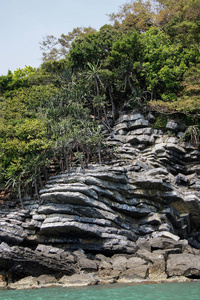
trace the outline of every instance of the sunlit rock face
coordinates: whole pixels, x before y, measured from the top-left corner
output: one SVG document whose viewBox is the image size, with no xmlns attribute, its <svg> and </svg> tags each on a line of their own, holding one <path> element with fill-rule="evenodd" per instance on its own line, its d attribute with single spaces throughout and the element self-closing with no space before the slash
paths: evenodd
<svg viewBox="0 0 200 300">
<path fill-rule="evenodd" d="M 69 173 L 60 174 L 50 178 L 44 189 L 40 191 L 40 205 L 29 201 L 25 202 L 25 210 L 14 211 L 0 220 L 0 241 L 7 244 L 9 248 L 3 244 L 0 253 L 2 257 L 2 268 L 8 266 L 15 258 L 13 251 L 17 252 L 18 247 L 20 260 L 33 261 L 36 254 L 35 265 L 43 266 L 47 270 L 57 269 L 62 272 L 62 264 L 57 263 L 58 257 L 67 261 L 65 268 L 70 273 L 75 273 L 78 261 L 74 252 L 78 250 L 95 255 L 101 253 L 105 255 L 124 254 L 133 255 L 139 251 L 141 239 L 149 252 L 165 248 L 168 238 L 176 243 L 183 240 L 195 248 L 200 250 L 200 152 L 191 145 L 182 142 L 177 136 L 166 135 L 160 130 L 154 130 L 147 119 L 138 112 L 130 114 L 125 113 L 120 116 L 107 139 L 107 144 L 115 148 L 116 156 L 115 160 L 103 165 L 91 165 L 83 171 L 79 168 L 73 170 Z M 173 255 L 168 262 L 168 274 L 174 274 L 172 269 Z M 147 273 L 147 262 L 142 262 L 141 272 Z M 175 254 L 181 253 L 180 247 L 176 246 Z M 90 268 L 95 269 L 97 266 L 90 263 Z M 124 276 L 130 276 L 128 268 Z M 47 258 L 42 261 L 42 256 Z"/>
<path fill-rule="evenodd" d="M 88 251 L 114 253 L 135 253 L 135 243 L 139 237 L 149 238 L 156 232 L 168 232 L 187 239 L 198 247 L 200 242 L 198 230 L 200 223 L 199 215 L 200 209 L 200 202 L 199 198 L 200 190 L 199 167 L 200 153 L 193 146 L 182 142 L 179 138 L 165 135 L 160 131 L 152 129 L 148 121 L 139 113 L 122 114 L 107 139 L 108 144 L 116 147 L 118 159 L 102 166 L 92 165 L 84 172 L 80 169 L 68 174 L 61 174 L 51 178 L 44 189 L 40 191 L 41 195 L 41 203 L 33 218 L 38 222 L 35 226 L 36 234 L 34 238 L 36 243 L 38 240 L 74 250 L 80 248 Z"/>
</svg>

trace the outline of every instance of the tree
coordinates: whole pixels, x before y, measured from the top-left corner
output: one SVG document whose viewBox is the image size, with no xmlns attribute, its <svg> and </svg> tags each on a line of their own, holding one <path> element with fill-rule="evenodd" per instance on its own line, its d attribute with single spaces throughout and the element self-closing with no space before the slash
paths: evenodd
<svg viewBox="0 0 200 300">
<path fill-rule="evenodd" d="M 83 70 L 88 67 L 88 62 L 95 66 L 99 61 L 104 69 L 104 63 L 110 52 L 112 47 L 113 42 L 117 39 L 117 33 L 115 29 L 110 25 L 103 25 L 98 32 L 92 33 L 82 37 L 77 38 L 72 44 L 69 53 L 68 57 L 70 66 L 75 72 L 78 71 Z"/>
<path fill-rule="evenodd" d="M 158 28 L 168 34 L 174 41 L 182 43 L 186 48 L 189 45 L 199 43 L 200 39 L 200 0 L 165 0 L 145 1 L 139 0 L 134 2 L 133 0 L 121 6 L 121 7 L 118 13 L 110 14 L 110 20 L 114 22 L 114 27 L 119 31 L 126 32 L 130 30 L 136 30 L 140 32 L 145 32 L 153 26 Z"/>
<path fill-rule="evenodd" d="M 91 27 L 78 27 L 73 29 L 73 31 L 68 33 L 69 34 L 63 34 L 58 38 L 52 35 L 47 35 L 42 39 L 44 40 L 40 43 L 40 47 L 43 52 L 42 54 L 43 56 L 43 60 L 44 62 L 51 61 L 60 60 L 58 59 L 66 58 L 66 56 L 68 52 L 71 47 L 72 42 L 75 41 L 76 38 L 80 38 L 85 36 L 91 33 L 95 33 L 97 31 L 93 28 Z"/>
<path fill-rule="evenodd" d="M 38 197 L 37 180 L 41 175 L 41 169 L 48 164 L 48 152 L 51 147 L 51 141 L 47 139 L 46 134 L 46 123 L 36 119 L 23 119 L 14 128 L 11 124 L 7 128 L 7 130 L 4 126 L 4 132 L 1 131 L 0 142 L 0 164 L 3 171 L 3 175 L 7 183 L 6 184 L 7 187 L 17 191 L 20 201 L 23 207 L 22 198 L 22 188 L 24 192 L 32 182 L 34 182 L 35 190 Z M 41 178 L 39 180 L 41 183 Z"/>
<path fill-rule="evenodd" d="M 199 43 L 200 39 L 200 1 L 198 0 L 167 0 L 158 0 L 158 10 L 155 18 L 155 22 L 157 26 L 158 26 L 170 35 L 171 39 L 177 42 L 181 42 L 185 47 L 191 46 L 193 44 Z"/>
<path fill-rule="evenodd" d="M 154 16 L 155 14 L 152 7 L 151 1 L 141 1 L 143 0 L 133 1 L 133 0 L 123 5 L 122 5 L 118 13 L 114 13 L 109 15 L 110 16 L 110 20 L 114 22 L 114 27 L 118 28 L 121 31 L 138 30 L 136 31 L 143 32 L 149 29 L 153 24 L 154 20 Z"/>
<path fill-rule="evenodd" d="M 110 64 L 109 68 L 112 69 L 117 79 L 115 85 L 118 91 L 123 92 L 125 97 L 128 95 L 135 100 L 137 93 L 139 90 L 137 71 L 138 66 L 140 66 L 141 60 L 142 46 L 139 34 L 136 30 L 132 32 L 128 32 L 125 36 L 123 35 L 113 44 L 112 49 L 108 58 L 108 63 Z"/>
<path fill-rule="evenodd" d="M 0 76 L 0 95 L 3 96 L 4 96 L 5 92 L 9 91 L 10 89 L 10 85 L 12 81 L 13 75 L 11 71 L 8 71 L 7 75 L 3 76 Z"/>
<path fill-rule="evenodd" d="M 145 78 L 146 89 L 152 93 L 154 99 L 162 99 L 166 101 L 176 100 L 178 91 L 179 93 L 182 88 L 181 85 L 181 81 L 184 73 L 187 68 L 187 56 L 185 52 L 181 46 L 172 43 L 167 35 L 158 29 L 156 28 L 152 28 L 142 35 L 143 50 L 143 59 L 141 71 L 141 76 Z"/>
</svg>

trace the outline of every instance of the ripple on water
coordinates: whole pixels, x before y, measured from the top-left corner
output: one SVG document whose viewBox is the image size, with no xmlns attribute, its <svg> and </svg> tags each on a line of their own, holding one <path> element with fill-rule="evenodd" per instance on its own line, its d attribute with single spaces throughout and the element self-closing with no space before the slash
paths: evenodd
<svg viewBox="0 0 200 300">
<path fill-rule="evenodd" d="M 115 300 L 178 300 L 200 300 L 200 282 L 191 282 L 189 283 L 167 283 L 159 284 L 137 285 L 132 286 L 128 285 L 115 284 L 111 285 L 94 286 L 81 288 L 52 288 L 29 290 L 4 290 L 0 291 L 0 299 L 3 300 L 62 300 L 66 299 L 69 300 L 100 300 L 104 299 Z"/>
</svg>

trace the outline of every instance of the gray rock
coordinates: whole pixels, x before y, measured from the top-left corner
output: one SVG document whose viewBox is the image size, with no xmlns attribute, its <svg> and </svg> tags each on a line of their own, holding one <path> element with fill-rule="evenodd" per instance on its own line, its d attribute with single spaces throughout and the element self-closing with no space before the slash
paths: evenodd
<svg viewBox="0 0 200 300">
<path fill-rule="evenodd" d="M 141 128 L 150 126 L 149 125 L 149 124 L 148 120 L 142 119 L 143 118 L 139 119 L 138 119 L 134 121 L 130 120 L 128 123 L 128 128 L 129 130 Z"/>
<path fill-rule="evenodd" d="M 137 279 L 146 279 L 148 275 L 148 266 L 146 265 L 141 265 L 143 266 L 139 266 L 133 269 L 129 269 L 125 271 L 123 271 L 120 275 L 119 279 L 116 281 L 119 283 L 129 282 L 133 282 Z"/>
<path fill-rule="evenodd" d="M 127 270 L 122 271 L 118 280 L 118 282 L 131 282 L 132 280 L 139 279 L 143 279 L 147 278 L 148 270 L 148 266 L 146 261 L 138 257 L 133 257 L 127 260 Z"/>
<path fill-rule="evenodd" d="M 126 143 L 130 143 L 131 145 L 142 144 L 149 145 L 154 144 L 154 138 L 153 136 L 145 135 L 127 135 L 125 141 Z"/>
<path fill-rule="evenodd" d="M 186 154 L 186 150 L 181 146 L 178 144 L 174 142 L 175 143 L 169 142 L 167 143 L 166 144 L 166 149 L 168 149 L 174 151 L 176 153 L 182 154 Z"/>
<path fill-rule="evenodd" d="M 110 263 L 111 261 L 110 257 L 108 257 L 102 254 L 99 254 L 95 255 L 95 260 L 101 262 L 106 261 L 104 262 L 109 262 Z"/>
<path fill-rule="evenodd" d="M 0 221 L 0 240 L 3 241 L 11 243 L 20 244 L 24 239 L 27 235 L 26 234 L 23 230 L 22 226 L 17 225 L 13 220 L 12 224 L 9 219 L 5 219 Z"/>
<path fill-rule="evenodd" d="M 117 256 L 119 257 L 114 258 L 112 262 L 113 271 L 114 270 L 119 270 L 121 271 L 126 269 L 127 267 L 127 261 L 126 257 L 122 256 Z"/>
<path fill-rule="evenodd" d="M 98 199 L 98 197 L 97 193 L 93 190 L 89 188 L 88 187 L 88 186 L 81 183 L 79 184 L 75 183 L 71 183 L 69 184 L 59 184 L 48 187 L 50 188 L 40 190 L 40 194 L 51 193 L 52 191 L 55 192 L 77 192 L 82 193 L 87 196 L 90 197 L 95 198 L 93 199 Z"/>
<path fill-rule="evenodd" d="M 188 240 L 189 244 L 197 249 L 200 249 L 200 242 L 194 238 L 192 237 L 188 238 Z"/>
<path fill-rule="evenodd" d="M 188 178 L 184 175 L 179 173 L 176 177 L 175 182 L 175 184 L 179 185 L 188 186 L 190 182 Z"/>
<path fill-rule="evenodd" d="M 86 271 L 89 272 L 93 272 L 97 271 L 97 263 L 93 260 L 85 259 L 83 258 L 79 260 L 79 266 L 80 270 Z"/>
<path fill-rule="evenodd" d="M 41 253 L 37 251 L 36 252 L 28 248 L 15 246 L 9 248 L 8 251 L 4 249 L 2 252 L 0 248 L 0 268 L 7 270 L 12 269 L 15 275 L 20 276 L 38 276 L 42 274 L 54 273 L 58 272 L 62 272 L 66 274 L 72 274 L 76 272 L 77 268 L 76 264 L 69 260 L 65 259 L 61 259 L 60 255 L 52 255 L 48 253 Z"/>
<path fill-rule="evenodd" d="M 142 225 L 147 224 L 154 225 L 158 225 L 162 224 L 162 218 L 161 220 L 162 216 L 160 214 L 156 213 L 150 213 L 148 216 L 148 217 L 140 219 L 139 225 L 140 224 Z"/>
<path fill-rule="evenodd" d="M 167 272 L 168 276 L 186 276 L 186 277 L 190 276 L 194 276 L 199 277 L 200 275 L 200 262 L 199 257 L 192 254 L 170 254 L 167 261 Z"/>
<path fill-rule="evenodd" d="M 104 260 L 100 262 L 99 266 L 99 270 L 106 269 L 112 269 L 112 264 Z"/>
<path fill-rule="evenodd" d="M 163 175 L 165 176 L 169 174 L 169 172 L 165 169 L 167 168 L 163 168 L 159 167 L 161 168 L 154 168 L 146 172 L 147 177 L 148 176 L 153 176 L 151 177 L 155 176 L 155 177 Z"/>
<path fill-rule="evenodd" d="M 180 204 L 182 204 L 182 208 L 184 208 L 184 210 L 190 214 L 191 221 L 198 226 L 200 225 L 200 220 L 199 216 L 200 212 L 200 199 L 197 195 L 193 194 L 190 193 L 190 194 L 184 197 L 184 201 Z"/>
<path fill-rule="evenodd" d="M 179 130 L 179 126 L 178 123 L 173 120 L 169 120 L 167 123 L 166 128 L 167 130 L 178 131 Z"/>
<path fill-rule="evenodd" d="M 152 264 L 156 262 L 158 260 L 162 260 L 164 259 L 164 255 L 160 253 L 156 253 L 156 251 L 152 252 L 148 251 L 150 250 L 144 249 L 139 249 L 136 253 L 136 257 L 141 259 L 147 263 L 151 263 Z"/>
<path fill-rule="evenodd" d="M 147 116 L 147 118 L 150 123 L 154 123 L 155 119 L 155 117 L 150 111 Z"/>
<path fill-rule="evenodd" d="M 117 124 L 114 128 L 116 131 L 125 130 L 129 129 L 128 128 L 127 124 L 128 123 L 125 122 Z"/>
<path fill-rule="evenodd" d="M 9 289 L 25 289 L 38 288 L 39 286 L 39 284 L 37 278 L 32 276 L 28 276 L 24 278 L 23 278 L 20 280 L 14 283 L 11 283 L 8 285 Z"/>
<path fill-rule="evenodd" d="M 55 255 L 57 256 L 58 254 L 58 258 L 64 251 L 65 250 L 58 248 L 54 247 L 41 244 L 39 244 L 35 250 L 37 254 L 37 252 L 40 254 L 48 256 Z"/>
<path fill-rule="evenodd" d="M 165 231 L 160 231 L 162 232 L 156 232 L 151 236 L 154 238 L 160 238 L 158 237 L 173 239 L 171 240 L 178 241 L 180 240 L 180 237 L 173 234 L 169 232 Z"/>
<path fill-rule="evenodd" d="M 55 284 L 57 284 L 57 280 L 54 276 L 50 275 L 48 275 L 42 274 L 44 275 L 39 275 L 41 276 L 37 277 L 38 285 L 39 283 L 40 287 L 46 287 L 48 286 L 46 285 L 51 286 Z"/>
<path fill-rule="evenodd" d="M 129 131 L 127 135 L 127 136 L 131 135 L 132 136 L 139 135 L 143 136 L 144 135 L 151 135 L 153 132 L 152 128 L 150 127 L 146 128 L 143 128 L 132 130 Z"/>
<path fill-rule="evenodd" d="M 182 240 L 176 241 L 174 239 L 163 237 L 159 236 L 161 237 L 156 237 L 151 239 L 150 241 L 151 247 L 151 251 L 157 250 L 160 249 L 168 249 L 177 248 L 182 250 L 180 251 L 184 251 L 184 250 L 188 243 L 186 240 Z"/>
<path fill-rule="evenodd" d="M 118 122 L 134 121 L 139 119 L 144 120 L 144 116 L 142 114 L 138 113 L 135 113 L 131 114 L 124 114 L 120 115 L 119 120 L 118 118 Z"/>
<path fill-rule="evenodd" d="M 153 264 L 149 264 L 149 272 L 148 276 L 150 280 L 163 280 L 167 279 L 167 275 L 165 271 L 166 267 L 165 259 L 164 258 L 160 258 L 158 257 Z"/>
<path fill-rule="evenodd" d="M 126 265 L 128 270 L 129 269 L 133 269 L 139 267 L 137 266 L 147 265 L 147 262 L 143 259 L 142 259 L 139 257 L 132 257 L 128 259 Z"/>
<path fill-rule="evenodd" d="M 166 149 L 165 148 L 166 144 L 164 143 L 160 143 L 156 145 L 155 146 L 153 150 L 153 154 L 154 152 L 157 156 L 158 155 L 161 153 L 165 153 Z"/>
<path fill-rule="evenodd" d="M 60 279 L 59 282 L 60 283 L 65 287 L 73 287 L 78 286 L 76 287 L 85 286 L 93 285 L 97 284 L 98 280 L 98 278 L 95 273 L 94 275 L 93 273 L 86 274 L 82 273 L 84 274 L 75 274 L 71 276 L 65 276 Z"/>
</svg>

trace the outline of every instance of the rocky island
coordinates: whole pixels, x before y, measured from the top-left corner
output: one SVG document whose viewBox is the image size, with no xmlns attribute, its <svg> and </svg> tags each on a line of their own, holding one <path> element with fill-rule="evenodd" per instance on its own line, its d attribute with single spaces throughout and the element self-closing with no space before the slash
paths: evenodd
<svg viewBox="0 0 200 300">
<path fill-rule="evenodd" d="M 13 204 L 13 200 L 1 201 L 0 238 L 0 271 L 1 287 L 14 289 L 19 288 L 33 288 L 45 286 L 75 286 L 124 282 L 180 280 L 200 279 L 200 151 L 191 144 L 184 142 L 178 124 L 173 120 L 168 120 L 165 131 L 154 129 L 152 125 L 154 117 L 152 113 L 144 116 L 139 110 L 123 111 L 113 126 L 111 132 L 106 131 L 106 144 L 116 150 L 116 158 L 106 163 L 98 164 L 91 164 L 84 170 L 80 167 L 50 177 L 44 188 L 40 190 L 40 201 L 28 199 L 24 199 L 24 209 L 20 209 L 20 204 Z"/>
</svg>

